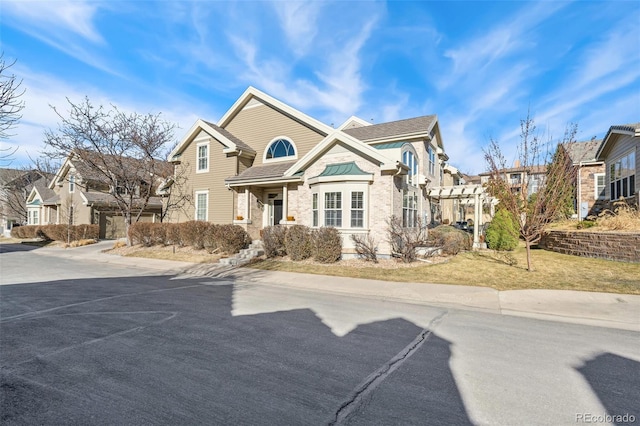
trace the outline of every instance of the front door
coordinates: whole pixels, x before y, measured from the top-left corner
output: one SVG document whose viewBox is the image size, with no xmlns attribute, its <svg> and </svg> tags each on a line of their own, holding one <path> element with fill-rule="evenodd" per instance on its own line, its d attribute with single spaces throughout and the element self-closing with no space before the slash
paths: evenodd
<svg viewBox="0 0 640 426">
<path fill-rule="evenodd" d="M 275 192 L 278 191 L 274 189 L 273 192 L 269 192 L 265 191 L 263 201 L 264 199 L 263 225 L 264 227 L 269 226 L 278 225 L 283 218 L 284 213 L 283 208 L 283 203 L 282 192 Z"/>
</svg>

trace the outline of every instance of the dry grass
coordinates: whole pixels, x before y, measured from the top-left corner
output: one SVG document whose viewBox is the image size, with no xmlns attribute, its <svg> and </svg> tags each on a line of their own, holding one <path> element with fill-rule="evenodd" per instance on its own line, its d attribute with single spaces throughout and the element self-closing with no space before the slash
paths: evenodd
<svg viewBox="0 0 640 426">
<path fill-rule="evenodd" d="M 113 248 L 106 252 L 113 254 L 130 257 L 136 257 L 175 261 L 179 261 L 195 263 L 217 263 L 222 256 L 219 254 L 211 254 L 204 250 L 196 250 L 190 247 L 159 246 L 149 247 L 144 247 L 140 245 L 132 246 L 126 246 L 126 243 L 120 242 L 116 242 Z"/>
<path fill-rule="evenodd" d="M 549 229 L 562 230 L 578 230 L 591 232 L 595 231 L 600 232 L 613 231 L 640 232 L 640 209 L 630 206 L 625 201 L 619 201 L 614 203 L 614 210 L 605 210 L 596 217 L 589 217 L 587 221 L 579 222 L 575 220 L 565 220 L 552 223 L 548 227 Z M 593 225 L 592 227 L 580 227 L 586 223 Z"/>
<path fill-rule="evenodd" d="M 449 261 L 434 264 L 414 263 L 409 267 L 401 266 L 390 268 L 369 266 L 363 262 L 355 268 L 344 261 L 329 266 L 309 263 L 269 260 L 253 263 L 251 267 L 262 269 L 373 279 L 403 282 L 422 282 L 490 287 L 499 290 L 528 289 L 546 289 L 591 291 L 630 294 L 640 294 L 640 265 L 565 255 L 543 250 L 535 250 L 533 254 L 533 272 L 526 271 L 526 253 L 522 245 L 511 254 L 512 258 L 490 251 L 466 252 L 453 257 Z M 509 266 L 515 260 L 518 264 Z"/>
<path fill-rule="evenodd" d="M 83 239 L 81 240 L 72 241 L 72 242 L 68 244 L 64 243 L 61 243 L 61 247 L 66 248 L 82 247 L 83 246 L 94 244 L 97 242 L 95 239 Z"/>
</svg>

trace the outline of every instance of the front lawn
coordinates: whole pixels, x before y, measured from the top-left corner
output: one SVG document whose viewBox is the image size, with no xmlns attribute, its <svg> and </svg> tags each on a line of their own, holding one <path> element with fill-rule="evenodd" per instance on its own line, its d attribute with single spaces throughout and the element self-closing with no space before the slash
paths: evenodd
<svg viewBox="0 0 640 426">
<path fill-rule="evenodd" d="M 533 272 L 526 271 L 526 253 L 523 245 L 506 255 L 487 250 L 476 252 L 464 252 L 444 263 L 428 264 L 417 262 L 415 266 L 390 269 L 363 265 L 359 267 L 346 266 L 339 263 L 327 265 L 307 262 L 294 262 L 269 259 L 253 263 L 250 267 L 261 269 L 394 281 L 481 286 L 489 287 L 499 290 L 536 289 L 574 290 L 631 294 L 640 294 L 640 264 L 625 263 L 566 255 L 540 249 L 532 251 Z"/>
</svg>

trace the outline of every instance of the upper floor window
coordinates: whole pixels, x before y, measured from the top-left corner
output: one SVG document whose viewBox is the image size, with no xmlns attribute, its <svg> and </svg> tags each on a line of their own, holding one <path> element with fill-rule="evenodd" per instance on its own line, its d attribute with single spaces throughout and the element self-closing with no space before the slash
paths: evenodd
<svg viewBox="0 0 640 426">
<path fill-rule="evenodd" d="M 292 157 L 296 157 L 296 152 L 294 144 L 290 140 L 283 138 L 277 138 L 269 144 L 266 150 L 265 155 L 265 160 L 281 158 Z"/>
<path fill-rule="evenodd" d="M 417 184 L 418 166 L 417 159 L 415 155 L 412 151 L 405 151 L 402 156 L 403 163 L 409 167 L 409 170 L 406 179 L 407 184 L 416 186 Z"/>
<path fill-rule="evenodd" d="M 69 193 L 74 193 L 75 189 L 75 175 L 71 174 L 69 177 Z"/>
<path fill-rule="evenodd" d="M 429 174 L 433 176 L 435 176 L 436 155 L 434 148 L 430 145 L 428 145 L 429 168 Z"/>
<path fill-rule="evenodd" d="M 197 172 L 209 172 L 209 143 L 197 144 Z"/>
</svg>

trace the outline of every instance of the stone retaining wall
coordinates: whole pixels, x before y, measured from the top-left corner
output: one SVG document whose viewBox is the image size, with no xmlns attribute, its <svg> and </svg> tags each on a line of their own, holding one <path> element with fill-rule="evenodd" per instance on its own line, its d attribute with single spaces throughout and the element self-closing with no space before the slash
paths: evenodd
<svg viewBox="0 0 640 426">
<path fill-rule="evenodd" d="M 572 255 L 628 262 L 640 262 L 640 233 L 606 232 L 592 232 L 558 231 L 553 230 L 546 233 L 540 241 L 539 246 L 547 250 Z"/>
</svg>

